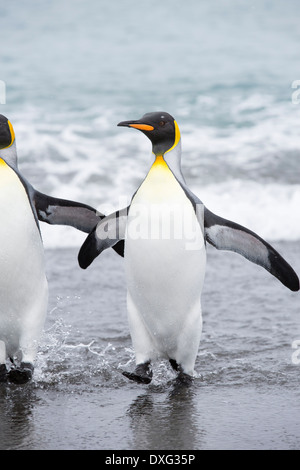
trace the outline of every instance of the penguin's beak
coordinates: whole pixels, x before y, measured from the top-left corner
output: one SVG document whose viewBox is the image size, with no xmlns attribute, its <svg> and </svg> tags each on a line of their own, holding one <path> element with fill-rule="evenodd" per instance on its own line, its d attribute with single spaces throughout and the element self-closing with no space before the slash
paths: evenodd
<svg viewBox="0 0 300 470">
<path fill-rule="evenodd" d="M 150 131 L 154 130 L 154 127 L 150 125 L 142 123 L 140 122 L 142 121 L 123 121 L 118 124 L 118 126 L 128 127 L 132 127 L 143 131 Z"/>
</svg>

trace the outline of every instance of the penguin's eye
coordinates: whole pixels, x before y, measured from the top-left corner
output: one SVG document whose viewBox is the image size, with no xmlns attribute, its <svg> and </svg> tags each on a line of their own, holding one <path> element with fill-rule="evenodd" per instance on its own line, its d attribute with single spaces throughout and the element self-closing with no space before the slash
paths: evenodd
<svg viewBox="0 0 300 470">
<path fill-rule="evenodd" d="M 165 121 L 160 121 L 159 124 L 160 127 L 163 127 L 165 125 Z"/>
</svg>

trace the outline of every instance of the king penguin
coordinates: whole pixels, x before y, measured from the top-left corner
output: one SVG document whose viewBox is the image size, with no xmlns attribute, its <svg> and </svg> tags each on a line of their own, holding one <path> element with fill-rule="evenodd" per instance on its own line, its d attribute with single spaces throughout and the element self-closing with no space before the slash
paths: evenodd
<svg viewBox="0 0 300 470">
<path fill-rule="evenodd" d="M 78 257 L 80 266 L 84 269 L 105 249 L 113 246 L 121 240 L 125 240 L 125 262 L 127 282 L 127 303 L 129 326 L 136 358 L 136 367 L 133 372 L 123 371 L 125 377 L 140 383 L 150 383 L 152 378 L 151 361 L 166 357 L 177 372 L 177 381 L 191 383 L 202 330 L 201 297 L 206 265 L 206 241 L 218 249 L 237 252 L 249 260 L 263 267 L 293 291 L 299 291 L 299 279 L 292 268 L 272 246 L 247 228 L 213 214 L 187 186 L 181 171 L 181 138 L 178 124 L 172 116 L 165 112 L 146 113 L 140 120 L 121 122 L 117 125 L 138 129 L 148 137 L 152 144 L 153 163 L 145 178 L 133 196 L 130 206 L 102 219 L 89 235 L 82 246 Z"/>
<path fill-rule="evenodd" d="M 0 261 L 1 265 L 0 276 L 0 382 L 10 381 L 16 383 L 24 383 L 32 378 L 39 340 L 44 326 L 48 302 L 48 286 L 45 271 L 44 251 L 39 224 L 39 220 L 49 224 L 62 225 L 70 225 L 88 234 L 104 216 L 91 207 L 81 203 L 50 197 L 35 190 L 32 186 L 21 174 L 18 169 L 15 135 L 11 122 L 4 116 L 0 114 Z M 7 359 L 11 360 L 12 366 L 7 368 Z"/>
</svg>

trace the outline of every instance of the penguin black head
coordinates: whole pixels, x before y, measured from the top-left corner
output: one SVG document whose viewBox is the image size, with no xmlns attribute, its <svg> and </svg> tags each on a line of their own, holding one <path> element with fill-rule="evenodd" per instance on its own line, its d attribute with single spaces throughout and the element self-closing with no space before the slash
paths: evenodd
<svg viewBox="0 0 300 470">
<path fill-rule="evenodd" d="M 153 147 L 153 153 L 156 155 L 162 155 L 176 146 L 180 139 L 180 132 L 177 124 L 174 118 L 169 114 L 165 112 L 152 112 L 150 113 L 146 113 L 141 119 L 133 121 L 124 121 L 119 123 L 118 126 L 132 127 L 140 130 L 151 140 Z"/>
<path fill-rule="evenodd" d="M 13 143 L 15 139 L 15 136 L 13 127 L 9 120 L 4 116 L 0 114 L 0 150 L 10 147 Z"/>
</svg>

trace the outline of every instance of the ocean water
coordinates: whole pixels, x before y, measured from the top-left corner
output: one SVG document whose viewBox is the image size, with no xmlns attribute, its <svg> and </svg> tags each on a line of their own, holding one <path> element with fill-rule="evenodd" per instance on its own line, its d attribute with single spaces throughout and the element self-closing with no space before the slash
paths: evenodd
<svg viewBox="0 0 300 470">
<path fill-rule="evenodd" d="M 203 1 L 153 0 L 150 4 L 136 1 L 72 0 L 45 2 L 30 0 L 4 3 L 0 8 L 0 80 L 5 86 L 5 100 L 0 96 L 0 112 L 10 119 L 15 129 L 21 171 L 38 190 L 51 195 L 85 202 L 106 213 L 127 205 L 151 164 L 151 144 L 140 132 L 116 127 L 119 121 L 140 118 L 144 113 L 157 110 L 167 111 L 177 119 L 182 135 L 182 168 L 188 185 L 211 211 L 249 227 L 272 243 L 299 272 L 300 220 L 300 97 L 298 81 L 300 77 L 298 4 L 297 0 L 257 1 Z M 195 383 L 191 390 L 173 390 L 172 373 L 164 362 L 157 364 L 154 382 L 147 389 L 127 382 L 121 374 L 122 368 L 133 367 L 133 356 L 126 318 L 125 283 L 122 260 L 113 253 L 106 253 L 85 272 L 78 268 L 76 256 L 85 235 L 70 228 L 42 225 L 50 290 L 49 313 L 39 352 L 34 382 L 23 387 L 7 386 L 0 388 L 1 448 L 20 449 L 62 448 L 137 449 L 299 448 L 299 370 L 297 348 L 300 343 L 299 296 L 290 292 L 259 268 L 234 255 L 209 249 L 207 276 L 203 295 L 204 329 L 197 362 Z"/>
</svg>

